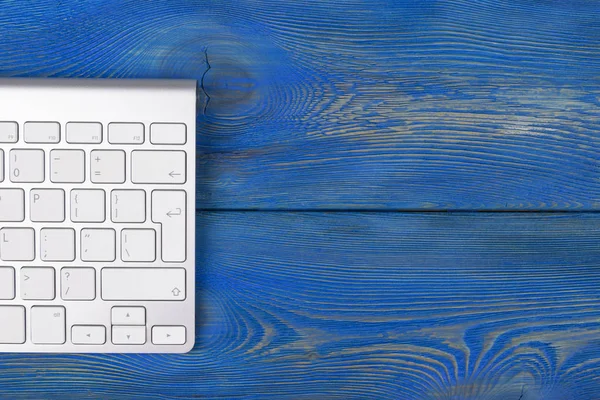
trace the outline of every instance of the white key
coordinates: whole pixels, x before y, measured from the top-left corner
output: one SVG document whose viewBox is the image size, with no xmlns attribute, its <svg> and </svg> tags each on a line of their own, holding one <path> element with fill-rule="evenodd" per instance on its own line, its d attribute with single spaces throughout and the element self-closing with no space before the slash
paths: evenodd
<svg viewBox="0 0 600 400">
<path fill-rule="evenodd" d="M 29 267 L 23 267 L 20 271 L 20 286 L 21 298 L 24 300 L 53 300 L 55 297 L 55 277 L 53 268 Z"/>
<path fill-rule="evenodd" d="M 121 259 L 125 262 L 151 262 L 155 261 L 156 257 L 155 245 L 156 241 L 156 232 L 152 229 L 124 229 L 121 233 Z"/>
<path fill-rule="evenodd" d="M 150 128 L 150 140 L 152 144 L 176 144 L 181 145 L 186 143 L 186 125 L 179 123 L 153 123 Z"/>
<path fill-rule="evenodd" d="M 152 329 L 152 340 L 153 344 L 160 345 L 182 345 L 186 343 L 186 328 L 183 326 L 154 326 Z"/>
<path fill-rule="evenodd" d="M 156 190 L 152 192 L 152 221 L 161 224 L 161 238 L 160 245 L 163 262 L 184 262 L 186 258 L 186 193 L 183 191 L 162 191 Z"/>
<path fill-rule="evenodd" d="M 0 259 L 4 261 L 33 261 L 35 258 L 35 249 L 34 245 L 35 241 L 35 231 L 31 228 L 2 228 L 0 231 Z"/>
<path fill-rule="evenodd" d="M 186 153 L 182 151 L 145 151 L 139 150 L 131 152 L 131 178 L 133 183 L 144 184 L 182 184 L 186 182 Z"/>
<path fill-rule="evenodd" d="M 71 343 L 78 345 L 101 345 L 106 343 L 106 327 L 99 325 L 93 325 L 89 326 L 85 325 L 74 325 L 71 330 Z"/>
<path fill-rule="evenodd" d="M 91 181 L 94 183 L 125 183 L 125 152 L 120 150 L 107 151 L 99 150 L 95 150 L 91 152 L 90 161 Z"/>
<path fill-rule="evenodd" d="M 4 180 L 4 152 L 1 148 L 0 150 L 0 182 L 3 182 Z"/>
<path fill-rule="evenodd" d="M 40 258 L 44 261 L 50 262 L 55 261 L 60 261 L 67 262 L 75 260 L 75 230 L 68 228 L 52 229 L 54 228 L 46 228 L 40 230 Z"/>
<path fill-rule="evenodd" d="M 25 142 L 30 143 L 58 143 L 60 140 L 60 127 L 59 123 L 55 122 L 26 122 L 24 125 L 24 136 Z"/>
<path fill-rule="evenodd" d="M 0 300 L 11 300 L 15 298 L 15 272 L 14 268 L 10 267 L 0 267 Z M 4 326 L 3 325 L 0 318 L 0 326 Z"/>
<path fill-rule="evenodd" d="M 98 262 L 111 262 L 115 260 L 115 238 L 116 232 L 112 229 L 81 229 L 81 261 Z"/>
<path fill-rule="evenodd" d="M 45 169 L 45 156 L 43 150 L 25 150 L 19 149 L 10 151 L 10 180 L 13 182 L 23 182 L 40 183 L 44 181 Z"/>
<path fill-rule="evenodd" d="M 64 344 L 66 340 L 65 314 L 66 312 L 64 307 L 36 306 L 31 308 L 31 339 L 34 344 Z"/>
<path fill-rule="evenodd" d="M 186 280 L 185 269 L 179 268 L 121 268 L 103 268 L 101 273 L 102 277 L 101 287 L 103 300 L 152 300 L 183 301 L 186 297 Z"/>
<path fill-rule="evenodd" d="M 144 307 L 113 307 L 111 312 L 112 316 L 111 320 L 113 325 L 126 325 L 130 326 L 135 325 L 146 325 L 146 311 Z"/>
<path fill-rule="evenodd" d="M 16 143 L 18 140 L 18 124 L 15 122 L 0 122 L 0 143 Z"/>
<path fill-rule="evenodd" d="M 63 300 L 94 300 L 96 296 L 95 268 L 87 268 L 79 267 L 77 268 L 62 268 L 60 273 L 61 277 L 61 296 Z"/>
<path fill-rule="evenodd" d="M 71 221 L 76 222 L 105 222 L 105 191 L 100 189 L 84 190 L 75 189 L 71 191 L 71 208 L 70 212 L 71 216 Z"/>
<path fill-rule="evenodd" d="M 112 326 L 112 340 L 113 344 L 122 345 L 141 345 L 146 343 L 146 326 Z"/>
<path fill-rule="evenodd" d="M 34 222 L 63 222 L 65 219 L 65 192 L 61 189 L 33 189 L 30 193 L 30 219 Z"/>
<path fill-rule="evenodd" d="M 21 189 L 0 189 L 0 222 L 20 222 L 24 221 L 24 191 Z"/>
<path fill-rule="evenodd" d="M 5 344 L 21 344 L 25 342 L 25 308 L 21 306 L 0 306 L 0 325 L 3 329 L 0 329 L 0 343 Z"/>
<path fill-rule="evenodd" d="M 66 139 L 68 143 L 83 144 L 98 144 L 102 142 L 102 125 L 99 123 L 69 122 L 66 126 Z"/>
<path fill-rule="evenodd" d="M 146 196 L 144 190 L 113 190 L 111 194 L 111 213 L 112 221 L 116 223 L 141 223 L 146 221 Z"/>
<path fill-rule="evenodd" d="M 142 144 L 144 141 L 144 125 L 140 123 L 110 123 L 108 126 L 108 141 L 112 144 Z"/>
<path fill-rule="evenodd" d="M 50 154 L 50 180 L 55 183 L 83 183 L 85 180 L 85 152 L 82 150 L 52 150 Z"/>
</svg>

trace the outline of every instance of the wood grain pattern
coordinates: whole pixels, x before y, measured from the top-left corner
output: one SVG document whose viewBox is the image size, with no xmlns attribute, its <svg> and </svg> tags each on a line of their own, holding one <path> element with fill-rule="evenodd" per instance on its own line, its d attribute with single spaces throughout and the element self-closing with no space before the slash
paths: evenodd
<svg viewBox="0 0 600 400">
<path fill-rule="evenodd" d="M 384 0 L 317 1 L 241 0 L 175 0 L 162 2 L 116 1 L 41 1 L 24 7 L 20 0 L 3 1 L 0 16 L 0 74 L 4 76 L 129 77 L 195 78 L 204 83 L 199 99 L 198 207 L 206 209 L 366 209 L 596 210 L 600 208 L 599 152 L 600 90 L 600 8 L 596 1 Z"/>
<path fill-rule="evenodd" d="M 221 21 L 234 21 L 260 31 L 240 44 L 208 46 L 214 68 L 207 74 L 206 89 L 215 100 L 226 96 L 222 82 L 237 81 L 239 94 L 223 103 L 212 102 L 200 124 L 200 180 L 205 183 L 200 192 L 202 208 L 306 209 L 528 209 L 598 209 L 598 149 L 600 37 L 600 8 L 596 2 L 470 1 L 311 1 L 295 3 L 265 0 L 215 6 Z M 232 48 L 243 58 L 232 70 L 218 65 Z M 238 81 L 240 67 L 250 74 Z"/>
<path fill-rule="evenodd" d="M 219 68 L 224 46 L 209 46 L 209 54 L 215 66 L 207 76 L 207 91 L 216 99 L 223 97 L 221 82 L 237 79 L 239 67 L 251 73 L 235 102 L 212 103 L 200 125 L 201 196 L 209 198 L 199 206 L 206 208 L 307 209 L 558 209 L 598 209 L 598 132 L 599 124 L 600 8 L 596 2 L 488 1 L 310 1 L 298 3 L 263 0 L 216 6 L 222 21 L 236 21 L 261 33 L 228 46 L 244 56 L 235 70 Z"/>
<path fill-rule="evenodd" d="M 188 355 L 24 355 L 4 354 L 0 356 L 0 398 L 100 398 L 345 399 L 446 400 L 451 399 L 594 400 L 600 392 L 600 278 L 597 267 L 600 256 L 600 215 L 572 214 L 507 214 L 500 218 L 493 214 L 307 213 L 247 213 L 218 212 L 198 214 L 198 328 L 196 349 Z"/>
</svg>

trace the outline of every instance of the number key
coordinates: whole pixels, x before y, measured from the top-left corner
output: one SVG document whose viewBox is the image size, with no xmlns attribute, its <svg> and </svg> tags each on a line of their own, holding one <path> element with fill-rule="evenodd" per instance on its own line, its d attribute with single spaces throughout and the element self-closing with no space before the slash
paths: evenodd
<svg viewBox="0 0 600 400">
<path fill-rule="evenodd" d="M 45 155 L 43 150 L 11 150 L 10 155 L 10 180 L 13 182 L 23 182 L 40 183 L 44 181 L 45 169 L 44 165 L 45 161 Z"/>
</svg>

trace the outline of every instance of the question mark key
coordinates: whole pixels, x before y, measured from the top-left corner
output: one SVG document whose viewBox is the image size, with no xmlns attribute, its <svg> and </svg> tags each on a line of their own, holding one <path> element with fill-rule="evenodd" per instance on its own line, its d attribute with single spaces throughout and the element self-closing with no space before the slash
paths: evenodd
<svg viewBox="0 0 600 400">
<path fill-rule="evenodd" d="M 94 268 L 80 267 L 78 268 L 63 268 L 61 271 L 61 296 L 63 300 L 94 300 L 96 296 L 96 272 Z"/>
</svg>

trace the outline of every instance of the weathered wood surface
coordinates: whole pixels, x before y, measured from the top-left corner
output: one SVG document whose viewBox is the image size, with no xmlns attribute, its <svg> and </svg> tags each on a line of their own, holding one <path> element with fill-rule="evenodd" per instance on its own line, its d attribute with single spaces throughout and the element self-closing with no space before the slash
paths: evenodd
<svg viewBox="0 0 600 400">
<path fill-rule="evenodd" d="M 213 24 L 226 27 L 227 35 L 204 41 L 212 68 L 206 75 L 205 88 L 212 98 L 200 123 L 199 155 L 200 207 L 218 209 L 464 209 L 587 210 L 600 208 L 600 191 L 598 153 L 600 149 L 600 5 L 594 1 L 396 1 L 309 1 L 295 2 L 272 0 L 211 4 Z"/>
<path fill-rule="evenodd" d="M 491 214 L 307 213 L 216 212 L 198 214 L 198 328 L 196 348 L 188 355 L 0 355 L 0 398 L 47 398 L 92 397 L 117 398 L 396 399 L 440 400 L 455 399 L 589 400 L 598 399 L 600 362 L 600 215 L 572 214 L 507 214 L 500 217 Z"/>
</svg>

